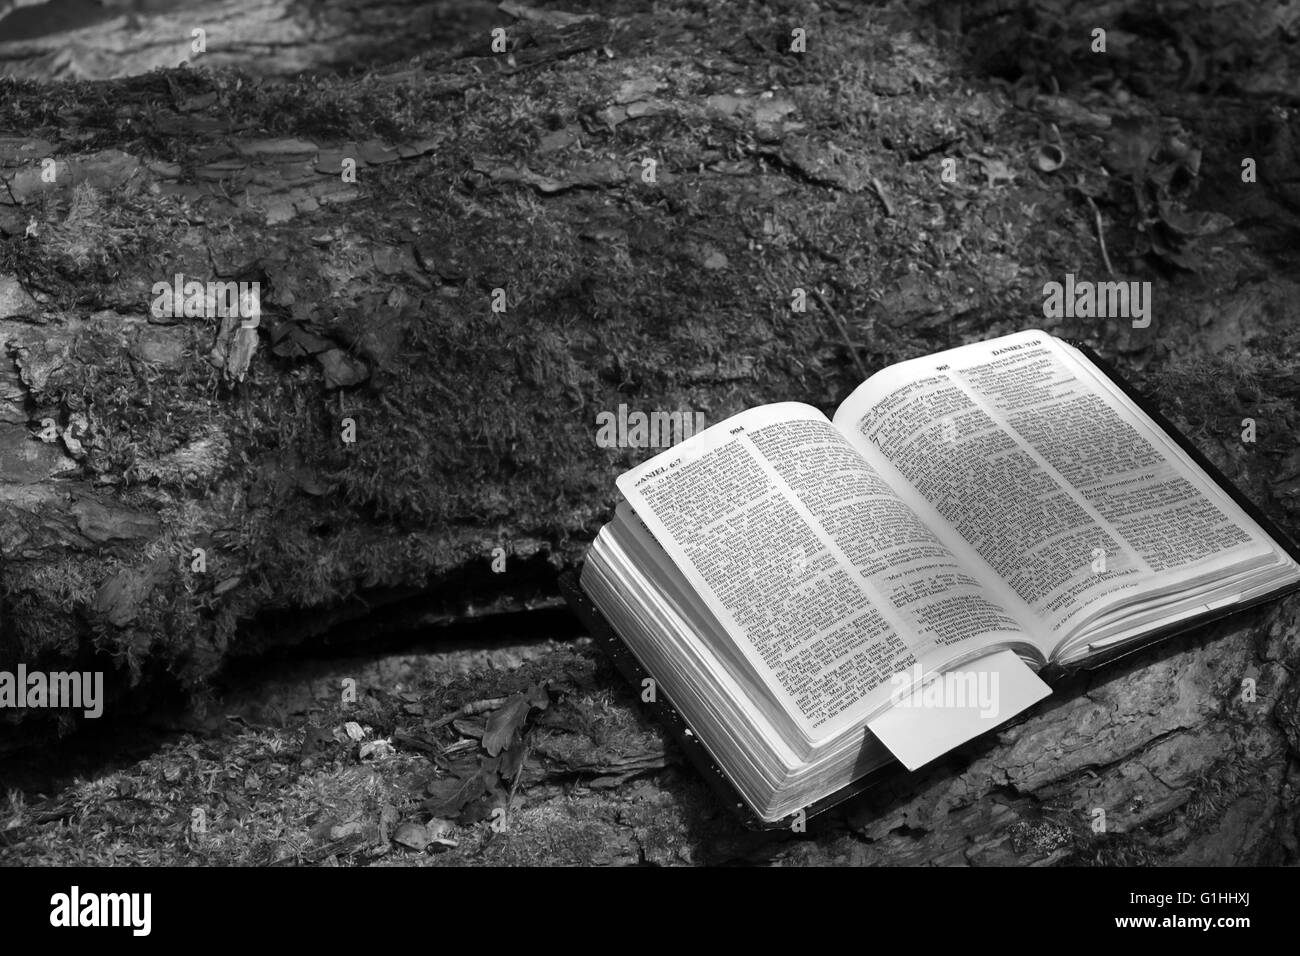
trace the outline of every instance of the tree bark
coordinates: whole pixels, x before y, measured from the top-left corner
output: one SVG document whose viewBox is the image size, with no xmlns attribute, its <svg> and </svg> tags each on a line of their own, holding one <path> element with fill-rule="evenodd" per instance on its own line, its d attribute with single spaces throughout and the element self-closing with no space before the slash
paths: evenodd
<svg viewBox="0 0 1300 956">
<path fill-rule="evenodd" d="M 385 63 L 450 45 L 446 38 L 487 32 L 492 22 L 510 23 L 510 19 L 489 6 L 451 2 L 419 3 L 409 0 L 361 3 L 338 0 L 307 4 L 281 0 L 224 0 L 215 4 L 187 0 L 56 0 L 48 4 L 19 4 L 6 19 L 0 4 L 0 75 L 33 80 L 68 79 L 103 80 L 180 67 L 233 68 L 264 75 Z"/>
</svg>

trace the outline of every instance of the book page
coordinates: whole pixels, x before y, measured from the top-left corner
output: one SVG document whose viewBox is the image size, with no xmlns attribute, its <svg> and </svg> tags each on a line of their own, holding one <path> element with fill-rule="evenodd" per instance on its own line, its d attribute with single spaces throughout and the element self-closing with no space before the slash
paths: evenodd
<svg viewBox="0 0 1300 956">
<path fill-rule="evenodd" d="M 1050 694 L 1051 688 L 1011 650 L 1001 650 L 934 678 L 923 688 L 916 688 L 892 707 L 868 721 L 868 729 L 910 770 L 914 770 L 1000 725 Z"/>
<path fill-rule="evenodd" d="M 1021 624 L 984 594 L 981 585 L 819 410 L 804 405 L 785 403 L 752 409 L 712 427 L 620 477 L 619 489 L 723 626 L 737 641 L 740 655 L 798 720 L 811 740 L 827 736 L 889 702 L 889 677 L 939 659 L 947 661 L 978 653 L 977 645 L 1026 641 Z"/>
<path fill-rule="evenodd" d="M 1190 585 L 1228 567 L 1273 555 L 1272 543 L 1194 469 L 1167 452 L 1144 417 L 1117 399 L 1069 348 L 1045 333 L 1032 330 L 894 365 L 869 379 L 839 409 L 834 420 L 857 445 L 888 460 L 884 470 L 910 486 L 982 559 L 1047 628 L 1052 645 L 1122 599 Z"/>
</svg>

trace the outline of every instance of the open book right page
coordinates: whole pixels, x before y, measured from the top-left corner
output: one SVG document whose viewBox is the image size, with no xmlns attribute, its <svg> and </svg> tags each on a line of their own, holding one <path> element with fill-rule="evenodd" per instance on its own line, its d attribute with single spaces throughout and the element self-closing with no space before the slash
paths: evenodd
<svg viewBox="0 0 1300 956">
<path fill-rule="evenodd" d="M 893 365 L 870 378 L 839 407 L 833 423 L 897 487 L 914 491 L 913 505 L 935 528 L 948 526 L 1013 593 L 1003 598 L 1038 624 L 1035 642 L 1047 657 L 1059 660 L 1201 612 L 1297 573 L 1295 562 L 1112 382 L 1075 349 L 1035 329 Z"/>
</svg>

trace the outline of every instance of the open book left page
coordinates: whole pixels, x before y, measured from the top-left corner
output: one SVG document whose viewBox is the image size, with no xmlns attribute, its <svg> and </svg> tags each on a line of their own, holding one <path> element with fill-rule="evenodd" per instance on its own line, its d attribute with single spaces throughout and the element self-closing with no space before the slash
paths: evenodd
<svg viewBox="0 0 1300 956">
<path fill-rule="evenodd" d="M 909 506 L 818 409 L 794 402 L 752 408 L 712 427 L 621 476 L 617 486 L 730 639 L 716 650 L 731 666 L 745 669 L 792 718 L 803 744 L 817 743 L 888 708 L 899 684 L 889 679 L 900 672 L 922 676 L 1004 646 L 1025 650 L 1032 641 L 1020 623 L 998 603 Z"/>
</svg>

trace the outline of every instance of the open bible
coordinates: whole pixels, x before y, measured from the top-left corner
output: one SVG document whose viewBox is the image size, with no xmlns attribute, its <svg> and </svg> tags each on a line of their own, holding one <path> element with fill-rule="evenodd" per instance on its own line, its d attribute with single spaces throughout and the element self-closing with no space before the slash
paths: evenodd
<svg viewBox="0 0 1300 956">
<path fill-rule="evenodd" d="M 1050 691 L 1035 673 L 1049 665 L 1076 666 L 1162 630 L 1298 585 L 1300 569 L 1289 541 L 1257 520 L 1118 384 L 1078 349 L 1041 331 L 1026 331 L 900 363 L 869 377 L 830 418 L 808 404 L 782 403 L 753 408 L 712 426 L 620 476 L 623 501 L 592 545 L 581 573 L 580 586 L 669 701 L 756 817 L 770 823 L 810 805 L 896 758 L 912 769 L 1013 716 Z"/>
</svg>

